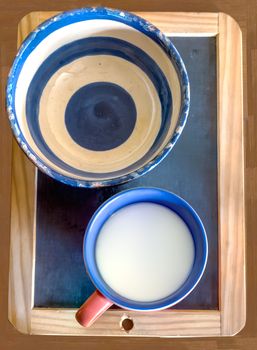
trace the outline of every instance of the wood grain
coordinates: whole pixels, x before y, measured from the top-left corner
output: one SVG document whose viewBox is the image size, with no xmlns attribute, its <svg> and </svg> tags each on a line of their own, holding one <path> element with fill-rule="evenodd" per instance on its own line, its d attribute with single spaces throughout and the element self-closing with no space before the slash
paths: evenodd
<svg viewBox="0 0 257 350">
<path fill-rule="evenodd" d="M 171 12 L 155 12 L 151 13 L 147 12 L 138 12 L 138 15 L 142 16 L 155 25 L 168 35 L 177 36 L 215 36 L 218 32 L 218 13 L 193 13 L 188 12 L 184 13 L 180 12 L 179 13 Z"/>
<path fill-rule="evenodd" d="M 175 34 L 190 35 L 189 28 L 193 28 L 192 35 L 217 35 L 217 18 L 219 19 L 218 40 L 218 68 L 220 75 L 218 86 L 219 104 L 218 112 L 219 124 L 219 205 L 220 249 L 221 247 L 220 264 L 226 268 L 220 275 L 220 311 L 169 311 L 146 314 L 126 314 L 134 319 L 135 325 L 129 334 L 121 330 L 120 321 L 125 311 L 117 310 L 110 310 L 91 328 L 85 329 L 75 324 L 74 315 L 75 310 L 31 309 L 33 295 L 31 291 L 33 276 L 33 255 L 34 209 L 35 203 L 33 187 L 27 185 L 35 181 L 35 171 L 18 149 L 14 149 L 15 162 L 13 174 L 12 192 L 16 194 L 12 196 L 11 258 L 9 319 L 22 332 L 33 334 L 108 335 L 155 336 L 175 337 L 180 336 L 199 336 L 232 335 L 241 329 L 245 319 L 244 244 L 243 166 L 242 107 L 241 44 L 241 34 L 235 22 L 229 17 L 223 14 L 216 15 L 202 14 L 166 14 L 161 24 L 161 13 L 147 13 L 143 15 L 168 33 L 173 35 L 175 23 L 180 23 L 180 30 Z M 23 39 L 36 25 L 54 14 L 53 12 L 41 13 L 37 12 L 22 19 L 19 31 L 19 40 Z M 230 52 L 232 46 L 234 56 L 233 73 L 229 65 L 228 56 L 224 51 Z M 231 126 L 230 116 L 233 116 L 233 128 L 230 134 Z M 206 26 L 200 31 L 200 21 Z M 20 251 L 25 252 L 19 261 Z M 173 20 L 169 28 L 168 18 Z M 227 172 L 227 165 L 230 161 L 231 165 Z M 237 254 L 240 258 L 237 265 L 236 261 Z M 236 102 L 232 106 L 231 99 Z M 105 327 L 108 323 L 108 333 Z M 26 189 L 30 194 L 26 196 Z M 230 274 L 231 270 L 237 273 Z M 18 288 L 24 292 L 19 293 Z"/>
<path fill-rule="evenodd" d="M 14 328 L 8 321 L 7 315 L 9 250 L 11 171 L 11 134 L 4 106 L 4 91 L 6 78 L 16 50 L 17 32 L 17 24 L 24 15 L 32 11 L 46 11 L 59 9 L 64 10 L 85 6 L 85 0 L 63 0 L 57 4 L 50 0 L 16 0 L 10 1 L 0 0 L 0 51 L 1 97 L 0 122 L 0 157 L 1 161 L 0 174 L 0 220 L 1 224 L 0 247 L 0 261 L 1 265 L 0 274 L 1 285 L 0 302 L 0 325 L 1 329 L 0 336 L 1 349 L 8 350 L 24 349 L 29 350 L 55 350 L 59 349 L 66 350 L 98 350 L 143 349 L 154 350 L 158 349 L 195 350 L 203 349 L 208 350 L 256 350 L 257 346 L 257 280 L 256 276 L 257 256 L 257 237 L 256 233 L 257 219 L 256 211 L 257 207 L 257 144 L 256 140 L 257 124 L 257 21 L 257 0 L 213 0 L 208 2 L 204 0 L 161 0 L 157 1 L 105 0 L 102 4 L 112 7 L 117 7 L 132 11 L 209 11 L 216 12 L 220 11 L 231 14 L 240 25 L 243 32 L 244 66 L 245 72 L 244 76 L 245 140 L 246 157 L 245 162 L 246 171 L 245 176 L 247 247 L 247 320 L 244 330 L 234 337 L 190 338 L 179 339 L 149 338 L 106 337 L 89 337 L 91 338 L 61 336 L 57 337 L 39 336 L 24 336 L 18 332 Z M 99 1 L 87 0 L 86 5 L 90 6 L 99 4 Z"/>
<path fill-rule="evenodd" d="M 179 36 L 215 36 L 218 32 L 218 13 L 206 13 L 182 12 L 178 13 L 172 12 L 137 12 L 138 15 L 143 17 L 156 26 L 168 35 Z M 40 23 L 57 14 L 59 12 L 33 12 L 24 17 L 21 21 L 19 28 L 19 36 L 25 38 L 29 31 L 26 29 L 32 30 Z"/>
<path fill-rule="evenodd" d="M 220 272 L 220 299 L 221 321 L 221 331 L 222 335 L 232 335 L 240 331 L 245 324 L 246 316 L 245 287 L 245 229 L 244 190 L 244 154 L 243 131 L 243 100 L 242 95 L 243 91 L 242 68 L 242 48 L 241 31 L 238 25 L 231 17 L 221 13 L 219 17 L 218 58 L 218 159 L 219 214 Z"/>
<path fill-rule="evenodd" d="M 149 313 L 139 313 L 121 310 L 114 310 L 105 312 L 90 328 L 85 328 L 79 325 L 75 319 L 75 309 L 40 309 L 32 309 L 31 322 L 31 334 L 37 334 L 52 335 L 57 334 L 86 336 L 84 335 L 101 336 L 131 336 L 170 337 L 179 337 L 188 336 L 192 337 L 201 336 L 215 336 L 220 335 L 220 313 L 217 311 L 180 311 L 168 310 L 160 312 L 156 312 L 149 315 Z M 133 328 L 128 332 L 121 329 L 121 319 L 128 317 L 132 319 L 134 324 Z"/>
<path fill-rule="evenodd" d="M 35 221 L 35 192 L 31 184 L 35 184 L 35 168 L 19 148 L 14 140 L 13 145 L 12 180 L 11 215 L 10 259 L 8 310 L 9 319 L 18 330 L 23 333 L 30 333 L 31 320 L 30 319 L 30 312 L 32 304 L 32 281 L 34 242 L 33 238 Z"/>
</svg>

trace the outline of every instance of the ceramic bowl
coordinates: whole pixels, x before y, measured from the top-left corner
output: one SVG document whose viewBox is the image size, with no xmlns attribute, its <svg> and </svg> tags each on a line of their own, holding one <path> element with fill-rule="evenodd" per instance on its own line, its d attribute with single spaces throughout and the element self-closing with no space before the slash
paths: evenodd
<svg viewBox="0 0 257 350">
<path fill-rule="evenodd" d="M 55 179 L 74 186 L 93 187 L 118 184 L 135 178 L 147 172 L 158 164 L 170 151 L 179 137 L 186 122 L 189 108 L 189 83 L 187 73 L 182 59 L 170 40 L 154 26 L 136 15 L 122 11 L 103 8 L 83 8 L 60 14 L 46 21 L 30 34 L 19 49 L 10 72 L 7 85 L 7 106 L 12 129 L 18 142 L 27 155 L 38 168 Z"/>
</svg>

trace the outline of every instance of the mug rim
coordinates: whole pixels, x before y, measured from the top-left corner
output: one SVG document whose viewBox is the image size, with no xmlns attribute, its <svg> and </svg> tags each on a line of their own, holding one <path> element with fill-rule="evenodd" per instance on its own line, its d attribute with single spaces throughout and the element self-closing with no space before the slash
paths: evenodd
<svg viewBox="0 0 257 350">
<path fill-rule="evenodd" d="M 87 7 L 63 12 L 52 17 L 41 24 L 34 30 L 33 30 L 23 42 L 14 60 L 8 76 L 6 88 L 6 102 L 7 110 L 12 131 L 19 145 L 31 161 L 43 172 L 49 176 L 59 181 L 72 186 L 89 188 L 115 185 L 135 179 L 151 170 L 155 167 L 168 155 L 180 136 L 186 123 L 189 112 L 190 98 L 190 90 L 188 74 L 183 61 L 178 51 L 169 39 L 157 28 L 145 19 L 124 10 L 112 9 L 105 7 Z M 43 161 L 39 155 L 31 148 L 19 125 L 15 109 L 15 95 L 17 79 L 26 59 L 34 49 L 43 39 L 56 30 L 61 28 L 66 25 L 85 20 L 89 20 L 85 16 L 92 18 L 98 18 L 97 16 L 124 23 L 140 31 L 147 36 L 161 47 L 172 61 L 177 72 L 179 81 L 181 86 L 181 101 L 180 112 L 176 127 L 170 139 L 167 143 L 158 153 L 155 157 L 134 171 L 126 174 L 108 179 L 96 180 L 88 180 L 81 178 L 76 178 L 69 175 L 65 175 L 54 169 Z"/>
<path fill-rule="evenodd" d="M 83 257 L 85 268 L 94 286 L 109 300 L 119 307 L 130 310 L 139 311 L 154 311 L 166 309 L 180 302 L 189 295 L 199 282 L 205 270 L 208 257 L 208 241 L 206 232 L 203 224 L 199 216 L 189 203 L 177 195 L 169 191 L 153 187 L 139 187 L 122 191 L 107 199 L 94 213 L 89 222 L 85 231 L 83 242 Z M 108 286 L 101 276 L 96 263 L 95 252 L 95 245 L 102 226 L 111 216 L 115 212 L 122 208 L 131 204 L 146 202 L 150 202 L 162 205 L 159 201 L 161 198 L 173 203 L 180 205 L 190 213 L 197 224 L 200 234 L 198 239 L 201 238 L 203 245 L 203 257 L 202 264 L 197 267 L 198 271 L 194 280 L 186 289 L 185 286 L 193 272 L 195 261 L 187 279 L 177 290 L 167 297 L 151 302 L 142 302 L 128 299 L 120 295 Z M 122 201 L 127 196 L 136 196 L 134 201 L 124 205 Z M 106 215 L 99 230 L 95 227 L 102 215 Z M 115 210 L 108 215 L 108 207 L 113 206 Z M 186 224 L 189 225 L 181 215 L 177 213 Z M 192 235 L 195 243 L 194 235 L 189 229 Z M 169 207 L 170 210 L 177 212 Z M 148 200 L 142 199 L 148 197 Z"/>
</svg>

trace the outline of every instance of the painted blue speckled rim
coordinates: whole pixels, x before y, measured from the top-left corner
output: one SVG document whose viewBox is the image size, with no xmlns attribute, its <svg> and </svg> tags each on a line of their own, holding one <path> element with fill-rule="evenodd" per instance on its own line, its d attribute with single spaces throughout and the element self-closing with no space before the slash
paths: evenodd
<svg viewBox="0 0 257 350">
<path fill-rule="evenodd" d="M 172 306 L 183 300 L 196 286 L 200 280 L 204 272 L 207 263 L 208 253 L 208 242 L 206 233 L 202 222 L 200 218 L 193 208 L 184 200 L 180 197 L 168 191 L 157 188 L 145 187 L 147 188 L 135 188 L 120 192 L 109 199 L 99 207 L 92 217 L 87 227 L 84 238 L 83 251 L 84 262 L 88 273 L 94 285 L 104 296 L 115 304 L 126 309 L 141 311 L 151 311 L 164 309 Z M 188 278 L 178 290 L 169 296 L 160 300 L 152 302 L 136 302 L 123 297 L 110 288 L 103 280 L 97 267 L 95 255 L 95 250 L 97 239 L 102 227 L 109 217 L 123 207 L 140 202 L 149 202 L 159 204 L 165 206 L 178 214 L 187 225 L 193 237 L 195 248 L 195 257 L 192 269 Z"/>
<path fill-rule="evenodd" d="M 43 172 L 55 179 L 69 185 L 79 187 L 98 187 L 116 185 L 136 178 L 146 173 L 155 167 L 166 157 L 173 147 L 180 136 L 188 117 L 190 101 L 190 91 L 188 75 L 182 59 L 179 53 L 171 42 L 160 30 L 144 19 L 126 11 L 112 9 L 100 7 L 88 8 L 77 9 L 59 14 L 44 22 L 33 31 L 29 35 L 22 44 L 15 58 L 8 77 L 6 92 L 6 97 L 7 109 L 12 130 L 17 141 L 20 146 L 32 162 Z M 77 22 L 84 21 L 91 19 L 108 19 L 124 23 L 140 31 L 149 37 L 161 47 L 171 59 L 177 72 L 181 87 L 181 103 L 180 116 L 175 130 L 171 139 L 159 154 L 149 162 L 135 171 L 120 177 L 98 181 L 94 181 L 74 178 L 60 174 L 45 163 L 31 148 L 21 131 L 17 118 L 15 110 L 15 93 L 18 77 L 26 59 L 35 48 L 43 39 L 56 30 L 70 24 Z"/>
</svg>

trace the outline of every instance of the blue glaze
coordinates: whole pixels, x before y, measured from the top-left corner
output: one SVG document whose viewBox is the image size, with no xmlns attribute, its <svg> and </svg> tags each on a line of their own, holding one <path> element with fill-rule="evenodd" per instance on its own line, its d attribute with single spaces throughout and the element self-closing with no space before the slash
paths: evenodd
<svg viewBox="0 0 257 350">
<path fill-rule="evenodd" d="M 6 100 L 10 123 L 13 133 L 22 149 L 37 167 L 43 172 L 57 180 L 70 185 L 80 187 L 99 187 L 113 185 L 125 182 L 136 178 L 146 173 L 158 165 L 168 154 L 178 139 L 185 125 L 188 116 L 190 100 L 190 92 L 188 76 L 183 62 L 177 50 L 168 38 L 158 29 L 146 20 L 126 11 L 116 10 L 106 8 L 99 7 L 95 8 L 83 8 L 61 13 L 49 19 L 36 28 L 24 41 L 19 50 L 14 61 L 8 77 L 6 92 Z M 182 91 L 180 117 L 177 124 L 175 133 L 164 149 L 153 159 L 145 165 L 133 172 L 116 178 L 98 181 L 89 181 L 82 179 L 75 179 L 71 177 L 60 174 L 47 165 L 36 155 L 27 142 L 21 131 L 16 115 L 15 106 L 15 93 L 18 77 L 25 61 L 30 54 L 39 43 L 46 37 L 56 30 L 64 26 L 74 23 L 93 19 L 108 19 L 124 23 L 140 31 L 157 43 L 171 59 L 178 74 Z"/>
<path fill-rule="evenodd" d="M 104 151 L 112 149 L 119 146 L 126 141 L 133 131 L 136 121 L 136 107 L 134 101 L 127 91 L 116 84 L 105 82 L 98 82 L 89 84 L 79 89 L 71 98 L 67 106 L 65 113 L 65 119 L 66 127 L 70 135 L 76 143 L 85 148 L 95 151 Z"/>
<path fill-rule="evenodd" d="M 109 199 L 99 207 L 89 222 L 84 236 L 83 253 L 84 260 L 87 271 L 91 279 L 95 286 L 100 292 L 117 305 L 123 308 L 142 311 L 151 310 L 160 310 L 172 306 L 185 298 L 195 287 L 201 278 L 206 266 L 208 254 L 208 245 L 206 232 L 200 218 L 191 206 L 184 200 L 178 196 L 170 192 L 161 189 L 148 187 L 150 188 L 136 188 L 121 192 Z M 175 292 L 169 296 L 160 300 L 152 302 L 140 302 L 132 301 L 119 295 L 106 284 L 99 273 L 96 262 L 95 253 L 96 242 L 100 231 L 105 222 L 117 211 L 125 206 L 140 202 L 150 202 L 162 205 L 177 213 L 187 225 L 193 237 L 195 248 L 195 260 L 190 275 L 183 285 Z"/>
<path fill-rule="evenodd" d="M 115 177 L 119 176 L 124 172 L 131 172 L 135 167 L 139 167 L 150 159 L 163 142 L 167 134 L 170 125 L 172 104 L 171 92 L 166 78 L 159 67 L 152 58 L 139 48 L 132 44 L 120 39 L 105 37 L 93 37 L 74 41 L 61 47 L 50 55 L 42 64 L 34 76 L 28 89 L 26 101 L 26 116 L 29 129 L 32 136 L 37 146 L 46 157 L 58 166 L 63 169 L 79 176 L 94 176 L 94 173 L 83 171 L 75 168 L 66 163 L 56 156 L 46 143 L 42 135 L 39 124 L 39 106 L 42 93 L 48 81 L 57 70 L 76 59 L 90 55 L 111 55 L 122 58 L 136 65 L 145 72 L 152 82 L 155 87 L 161 103 L 162 109 L 162 117 L 160 129 L 155 141 L 149 151 L 139 160 L 130 166 L 119 171 L 108 173 L 109 177 Z M 107 174 L 101 173 L 97 178 L 105 178 Z"/>
</svg>

